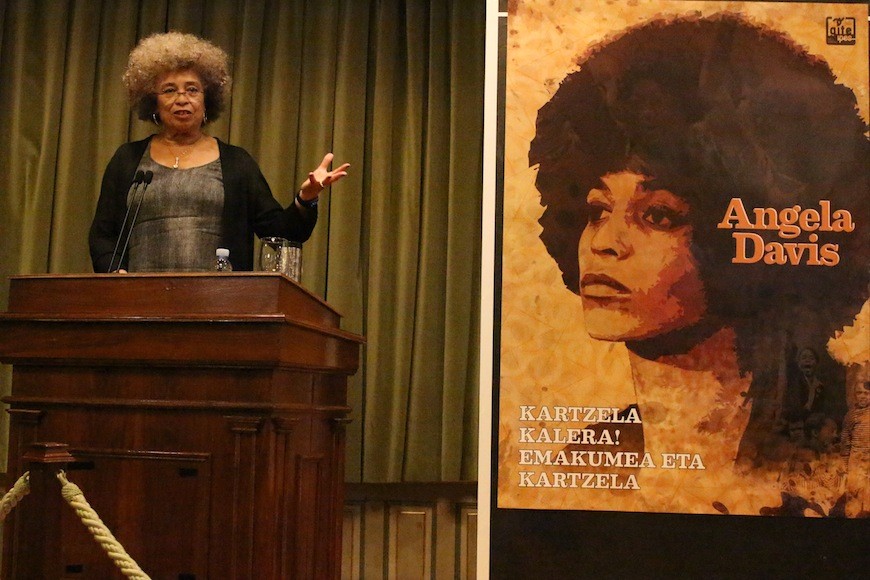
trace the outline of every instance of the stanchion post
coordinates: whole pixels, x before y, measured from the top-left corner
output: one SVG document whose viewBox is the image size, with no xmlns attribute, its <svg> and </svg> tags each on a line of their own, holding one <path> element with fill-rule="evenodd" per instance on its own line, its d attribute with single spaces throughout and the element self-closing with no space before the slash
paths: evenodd
<svg viewBox="0 0 870 580">
<path fill-rule="evenodd" d="M 61 518 L 63 510 L 67 509 L 61 494 L 61 485 L 56 476 L 58 470 L 65 469 L 74 459 L 68 450 L 68 444 L 43 442 L 30 444 L 20 463 L 30 472 L 30 495 L 17 507 L 13 568 L 9 578 L 60 578 L 64 576 L 62 556 L 62 541 Z"/>
</svg>

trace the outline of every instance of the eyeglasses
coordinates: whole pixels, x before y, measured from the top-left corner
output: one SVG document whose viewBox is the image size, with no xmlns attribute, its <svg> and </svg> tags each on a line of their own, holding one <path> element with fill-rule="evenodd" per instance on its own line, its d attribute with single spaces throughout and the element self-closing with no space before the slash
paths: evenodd
<svg viewBox="0 0 870 580">
<path fill-rule="evenodd" d="M 194 86 L 189 86 L 182 91 L 175 87 L 169 86 L 162 89 L 156 93 L 159 96 L 163 96 L 173 100 L 177 99 L 182 94 L 186 94 L 191 99 L 196 99 L 202 96 L 203 92 L 201 88 Z"/>
</svg>

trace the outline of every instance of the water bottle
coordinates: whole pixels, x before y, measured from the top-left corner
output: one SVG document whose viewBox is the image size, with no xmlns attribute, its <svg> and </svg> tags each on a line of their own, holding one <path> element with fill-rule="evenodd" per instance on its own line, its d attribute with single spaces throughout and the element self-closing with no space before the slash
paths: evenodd
<svg viewBox="0 0 870 580">
<path fill-rule="evenodd" d="M 214 262 L 214 270 L 218 272 L 232 272 L 232 266 L 229 260 L 229 250 L 225 248 L 216 248 L 216 256 Z"/>
</svg>

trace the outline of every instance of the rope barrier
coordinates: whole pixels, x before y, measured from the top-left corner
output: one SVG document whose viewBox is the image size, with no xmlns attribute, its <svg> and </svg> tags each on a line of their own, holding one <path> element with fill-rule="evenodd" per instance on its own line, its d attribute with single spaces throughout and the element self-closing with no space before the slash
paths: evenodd
<svg viewBox="0 0 870 580">
<path fill-rule="evenodd" d="M 3 521 L 15 506 L 30 492 L 29 479 L 29 472 L 25 472 L 16 482 L 12 488 L 0 500 L 0 521 Z"/>
<path fill-rule="evenodd" d="M 68 480 L 64 471 L 60 470 L 56 475 L 61 483 L 61 493 L 66 502 L 72 507 L 92 535 L 127 578 L 135 580 L 150 580 L 150 578 L 129 555 L 89 504 L 78 486 Z M 6 517 L 26 495 L 30 493 L 29 472 L 25 472 L 14 485 L 0 500 L 0 522 L 2 522 Z"/>
<path fill-rule="evenodd" d="M 96 540 L 127 578 L 139 580 L 150 580 L 150 578 L 127 553 L 123 547 L 116 539 L 86 500 L 80 488 L 68 480 L 65 473 L 61 470 L 56 474 L 62 485 L 61 493 L 63 497 L 75 511 Z"/>
</svg>

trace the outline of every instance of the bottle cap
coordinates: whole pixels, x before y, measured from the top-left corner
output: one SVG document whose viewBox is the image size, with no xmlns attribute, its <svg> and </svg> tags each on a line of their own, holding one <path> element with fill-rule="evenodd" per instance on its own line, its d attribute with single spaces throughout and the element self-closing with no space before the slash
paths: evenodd
<svg viewBox="0 0 870 580">
<path fill-rule="evenodd" d="M 216 251 L 216 256 L 218 257 L 222 257 L 226 258 L 229 257 L 229 250 L 225 248 L 217 248 Z"/>
</svg>

